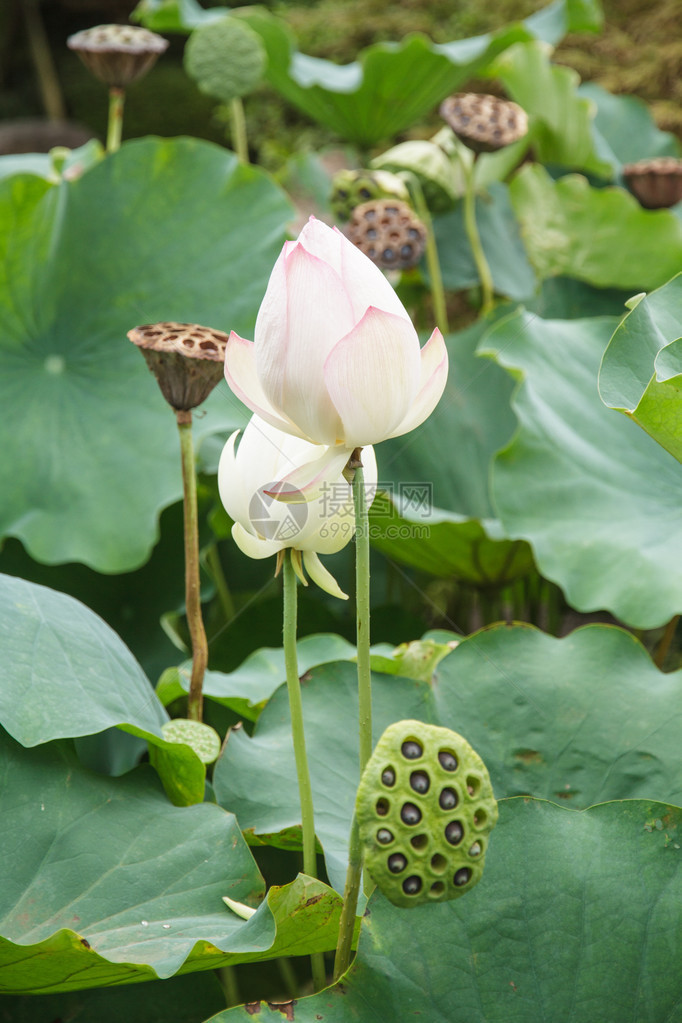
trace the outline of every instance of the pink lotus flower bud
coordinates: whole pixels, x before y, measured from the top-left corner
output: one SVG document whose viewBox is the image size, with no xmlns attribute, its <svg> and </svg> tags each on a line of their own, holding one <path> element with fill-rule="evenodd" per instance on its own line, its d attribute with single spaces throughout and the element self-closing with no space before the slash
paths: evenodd
<svg viewBox="0 0 682 1023">
<path fill-rule="evenodd" d="M 257 319 L 253 343 L 232 332 L 226 351 L 225 374 L 232 391 L 254 412 L 280 430 L 328 449 L 314 465 L 315 473 L 287 475 L 288 482 L 305 492 L 328 466 L 340 472 L 352 451 L 406 433 L 421 424 L 433 411 L 445 387 L 448 367 L 447 351 L 441 333 L 437 328 L 421 351 L 417 333 L 397 295 L 383 273 L 340 232 L 311 217 L 296 241 L 286 243 L 275 265 Z"/>
</svg>

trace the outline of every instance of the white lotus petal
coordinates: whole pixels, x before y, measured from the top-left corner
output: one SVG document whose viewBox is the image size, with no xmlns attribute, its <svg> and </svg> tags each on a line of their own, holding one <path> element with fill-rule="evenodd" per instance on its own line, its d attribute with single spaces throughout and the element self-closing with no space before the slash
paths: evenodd
<svg viewBox="0 0 682 1023">
<path fill-rule="evenodd" d="M 444 339 L 437 327 L 420 353 L 421 369 L 418 393 L 406 416 L 390 436 L 400 436 L 414 429 L 427 419 L 438 403 L 446 386 L 448 374 L 448 354 Z"/>
<path fill-rule="evenodd" d="M 303 559 L 305 567 L 311 579 L 322 589 L 334 596 L 340 599 L 347 600 L 349 596 L 343 592 L 334 578 L 331 574 L 322 564 L 317 554 L 306 550 L 303 554 Z"/>
<path fill-rule="evenodd" d="M 285 415 L 274 407 L 265 393 L 258 377 L 256 365 L 256 352 L 254 343 L 242 338 L 233 331 L 229 337 L 225 355 L 225 376 L 228 384 L 235 395 L 250 409 L 276 428 L 306 440 L 305 434 Z"/>
<path fill-rule="evenodd" d="M 343 443 L 348 448 L 362 447 L 377 443 L 391 435 L 408 413 L 416 394 L 420 371 L 418 338 L 412 324 L 400 317 L 370 307 L 356 327 L 336 345 L 325 363 L 325 381 L 330 395 L 343 423 Z"/>
</svg>

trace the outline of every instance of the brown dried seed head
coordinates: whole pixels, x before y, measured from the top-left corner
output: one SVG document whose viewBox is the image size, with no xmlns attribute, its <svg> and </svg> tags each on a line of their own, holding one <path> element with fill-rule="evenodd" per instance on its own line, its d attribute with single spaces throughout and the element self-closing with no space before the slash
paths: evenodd
<svg viewBox="0 0 682 1023">
<path fill-rule="evenodd" d="M 472 93 L 458 93 L 443 100 L 439 111 L 441 116 L 452 129 L 462 142 L 475 152 L 490 152 L 498 150 L 516 141 L 526 135 L 528 130 L 528 119 L 525 111 L 514 102 L 489 95 Z"/>
<path fill-rule="evenodd" d="M 660 157 L 652 159 L 638 161 L 624 166 L 623 175 L 627 185 L 643 207 L 648 209 L 669 208 L 682 200 L 682 160 L 671 157 Z"/>
<path fill-rule="evenodd" d="M 406 269 L 416 266 L 423 254 L 426 242 L 426 229 L 406 203 L 390 199 L 378 199 L 357 206 L 354 210 L 348 225 L 348 237 L 362 252 L 378 265 L 386 269 Z"/>
<path fill-rule="evenodd" d="M 76 52 L 91 73 L 109 86 L 123 88 L 149 71 L 161 53 L 165 51 L 169 44 L 163 37 L 141 27 L 125 25 L 110 24 L 97 26 L 77 33 L 68 38 L 67 45 Z"/>
<path fill-rule="evenodd" d="M 130 340 L 140 348 L 150 369 L 154 374 L 164 397 L 175 411 L 192 410 L 203 402 L 223 377 L 225 353 L 228 337 L 224 332 L 196 324 L 166 321 L 135 327 L 126 334 Z"/>
</svg>

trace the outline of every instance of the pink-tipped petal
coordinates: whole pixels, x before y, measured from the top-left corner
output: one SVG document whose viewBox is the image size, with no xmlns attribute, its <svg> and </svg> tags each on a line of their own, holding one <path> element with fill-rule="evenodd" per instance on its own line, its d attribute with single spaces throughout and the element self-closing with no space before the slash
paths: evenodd
<svg viewBox="0 0 682 1023">
<path fill-rule="evenodd" d="M 441 398 L 447 382 L 448 370 L 448 354 L 444 339 L 437 327 L 420 353 L 420 372 L 419 389 L 410 410 L 391 436 L 396 437 L 409 432 L 424 422 L 433 411 Z"/>
<path fill-rule="evenodd" d="M 352 306 L 341 280 L 332 267 L 299 244 L 294 247 L 281 265 L 281 271 L 273 275 L 257 318 L 255 339 L 259 380 L 270 403 L 296 424 L 305 436 L 317 443 L 333 444 L 338 433 L 339 421 L 325 388 L 323 374 L 324 360 L 335 343 L 353 328 Z"/>
<path fill-rule="evenodd" d="M 322 456 L 298 467 L 286 475 L 279 481 L 276 489 L 264 491 L 267 495 L 282 503 L 289 504 L 307 503 L 324 496 L 341 476 L 344 468 L 351 456 L 353 450 L 339 446 L 327 448 Z"/>
<path fill-rule="evenodd" d="M 340 416 L 343 426 L 342 441 L 347 448 L 363 447 L 380 441 L 391 435 L 407 415 L 416 394 L 420 373 L 419 347 L 416 333 L 411 323 L 398 316 L 370 307 L 356 327 L 336 345 L 325 363 L 325 379 L 329 393 Z"/>
<path fill-rule="evenodd" d="M 256 355 L 254 343 L 242 338 L 233 331 L 229 337 L 225 357 L 225 376 L 228 384 L 235 395 L 250 409 L 271 425 L 284 432 L 303 439 L 308 439 L 298 426 L 275 408 L 267 397 L 258 378 L 256 367 Z"/>
<path fill-rule="evenodd" d="M 316 552 L 306 551 L 302 553 L 305 567 L 312 580 L 322 589 L 334 596 L 340 599 L 347 600 L 349 596 L 343 592 L 334 578 L 331 574 L 322 564 Z"/>
<path fill-rule="evenodd" d="M 353 322 L 358 322 L 370 305 L 409 320 L 407 313 L 394 290 L 381 270 L 336 228 L 331 229 L 321 221 L 311 218 L 299 236 L 299 242 L 308 251 L 324 261 L 334 269 L 342 281 L 352 306 Z"/>
</svg>

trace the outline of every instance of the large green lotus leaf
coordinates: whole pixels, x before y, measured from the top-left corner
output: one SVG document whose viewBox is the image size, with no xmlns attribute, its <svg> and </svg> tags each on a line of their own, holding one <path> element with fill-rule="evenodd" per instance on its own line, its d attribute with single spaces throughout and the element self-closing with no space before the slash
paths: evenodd
<svg viewBox="0 0 682 1023">
<path fill-rule="evenodd" d="M 492 481 L 494 499 L 507 535 L 529 541 L 542 574 L 562 587 L 571 605 L 581 611 L 606 609 L 631 626 L 648 629 L 661 626 L 682 609 L 682 581 L 677 566 L 682 555 L 682 479 L 678 462 L 624 416 L 614 415 L 600 400 L 597 388 L 598 365 L 615 324 L 611 318 L 567 321 L 545 321 L 528 313 L 516 312 L 493 328 L 483 344 L 499 363 L 523 378 L 513 402 L 520 426 L 514 440 L 494 459 Z"/>
<path fill-rule="evenodd" d="M 190 746 L 166 741 L 160 728 L 169 718 L 136 660 L 112 629 L 86 606 L 64 594 L 15 577 L 0 575 L 0 645 L 4 660 L 4 678 L 0 693 L 0 724 L 24 746 L 33 746 L 66 737 L 92 736 L 118 726 L 126 732 L 150 742 L 163 753 L 161 775 L 170 799 L 180 806 L 203 800 L 205 767 Z M 113 772 L 125 771 L 140 753 L 135 749 L 122 751 L 123 761 Z"/>
<path fill-rule="evenodd" d="M 241 9 L 240 13 L 261 36 L 268 53 L 267 79 L 285 98 L 315 120 L 331 129 L 348 141 L 367 148 L 402 131 L 431 111 L 446 96 L 483 71 L 495 56 L 514 43 L 535 38 L 556 42 L 580 19 L 595 22 L 598 4 L 565 4 L 560 0 L 524 21 L 490 34 L 436 45 L 423 35 L 412 34 L 399 43 L 378 43 L 362 51 L 357 61 L 343 66 L 297 52 L 292 36 L 284 23 L 258 8 Z"/>
<path fill-rule="evenodd" d="M 626 1019 L 635 1023 L 681 1023 L 682 985 L 679 969 L 679 950 L 682 944 L 682 833 L 682 809 L 665 804 L 641 800 L 607 803 L 576 813 L 543 801 L 516 798 L 500 803 L 500 820 L 491 837 L 483 880 L 468 896 L 454 901 L 405 911 L 392 906 L 378 894 L 372 896 L 362 928 L 357 958 L 339 984 L 295 1003 L 296 1023 L 390 1020 L 395 1023 L 426 1019 L 431 1023 L 524 1023 L 612 1021 Z M 211 1019 L 211 1023 L 281 1022 L 282 1013 L 263 1003 L 224 1011 Z"/>
<path fill-rule="evenodd" d="M 122 779 L 102 778 L 78 767 L 57 744 L 27 751 L 5 736 L 1 744 L 3 826 L 0 841 L 3 875 L 0 902 L 0 990 L 6 992 L 52 992 L 135 982 L 291 954 L 298 955 L 335 947 L 340 899 L 324 884 L 302 875 L 291 885 L 272 889 L 263 901 L 263 882 L 233 816 L 210 802 L 180 809 L 169 805 L 149 767 L 143 767 Z M 223 905 L 224 895 L 260 909 L 246 922 Z"/>
<path fill-rule="evenodd" d="M 225 994 L 216 976 L 203 973 L 191 976 L 174 977 L 162 982 L 113 988 L 109 987 L 54 995 L 0 996 L 0 1020 L 15 1023 L 53 1023 L 57 1020 L 67 1020 L 72 1023 L 119 1023 L 124 1020 L 128 1023 L 181 1023 L 201 1023 L 225 1006 Z"/>
<path fill-rule="evenodd" d="M 592 130 L 595 138 L 595 148 L 599 156 L 620 171 L 624 164 L 642 159 L 664 156 L 678 157 L 680 153 L 680 144 L 676 136 L 669 132 L 662 131 L 658 128 L 647 104 L 636 96 L 614 95 L 593 82 L 585 82 L 578 88 L 578 95 L 591 101 L 596 107 Z"/>
<path fill-rule="evenodd" d="M 451 577 L 478 587 L 498 587 L 503 586 L 527 574 L 533 566 L 532 552 L 526 542 L 507 540 L 498 520 L 477 520 L 436 508 L 432 508 L 427 518 L 410 510 L 408 506 L 382 493 L 375 498 L 370 514 L 370 535 L 373 546 L 396 561 L 441 578 Z"/>
<path fill-rule="evenodd" d="M 3 683 L 0 689 L 0 724 L 24 746 L 33 746 L 59 738 L 93 734 L 117 725 L 130 725 L 140 732 L 161 736 L 160 727 L 169 719 L 137 661 L 111 628 L 87 607 L 69 596 L 12 576 L 0 575 L 0 646 L 3 662 Z"/>
<path fill-rule="evenodd" d="M 0 217 L 5 225 L 0 277 L 0 400 L 5 410 L 0 488 L 3 494 L 0 531 L 20 538 L 34 558 L 48 562 L 81 561 L 101 571 L 118 572 L 138 567 L 146 559 L 157 535 L 157 513 L 182 494 L 176 424 L 141 356 L 126 337 L 126 330 L 141 323 L 171 318 L 249 333 L 284 235 L 291 206 L 263 171 L 240 164 L 233 154 L 197 139 L 135 139 L 76 180 L 51 187 L 36 177 L 13 177 L 0 182 Z M 196 420 L 196 437 L 243 424 L 244 410 L 224 385 L 218 387 Z"/>
<path fill-rule="evenodd" d="M 682 315 L 682 273 L 664 286 L 641 300 L 617 328 L 604 354 L 599 379 L 599 388 L 602 399 L 608 406 L 624 413 L 633 419 L 652 437 L 676 458 L 682 462 Z"/>
<path fill-rule="evenodd" d="M 529 627 L 497 626 L 466 638 L 436 666 L 433 683 L 374 673 L 373 678 L 373 728 L 375 742 L 389 723 L 410 717 L 452 728 L 468 739 L 487 764 L 497 798 L 524 793 L 540 797 L 570 799 L 570 806 L 583 807 L 604 799 L 645 795 L 682 802 L 680 731 L 682 699 L 682 672 L 661 674 L 632 635 L 612 626 L 588 626 L 560 640 Z M 354 665 L 338 663 L 314 669 L 302 686 L 306 738 L 314 798 L 316 834 L 324 850 L 330 882 L 342 891 L 346 869 L 348 836 L 358 780 L 357 679 Z M 285 687 L 278 690 L 263 712 L 251 738 L 241 730 L 232 734 L 212 778 L 218 802 L 236 814 L 243 829 L 281 845 L 277 832 L 287 832 L 301 821 L 287 698 Z"/>
<path fill-rule="evenodd" d="M 247 719 L 256 720 L 262 707 L 272 694 L 286 679 L 286 673 L 283 648 L 261 648 L 251 653 L 238 668 L 231 672 L 207 671 L 204 680 L 203 691 L 204 697 L 219 702 Z M 299 674 L 303 674 L 311 668 L 320 664 L 345 659 L 354 660 L 356 656 L 356 647 L 343 637 L 332 634 L 319 634 L 304 637 L 297 644 Z M 156 688 L 157 695 L 165 706 L 189 692 L 190 664 L 176 668 L 168 669 L 159 681 Z"/>
<path fill-rule="evenodd" d="M 514 299 L 523 299 L 532 295 L 536 287 L 536 279 L 520 237 L 518 224 L 510 205 L 508 187 L 498 182 L 490 185 L 486 192 L 476 198 L 476 218 L 481 241 L 491 271 L 495 293 Z M 449 290 L 462 290 L 479 284 L 480 280 L 465 231 L 463 207 L 460 201 L 454 210 L 434 218 L 434 229 L 444 287 Z"/>
<path fill-rule="evenodd" d="M 521 233 L 531 263 L 540 278 L 562 275 L 579 279 L 600 287 L 615 287 L 642 291 L 658 287 L 679 271 L 682 260 L 682 222 L 669 210 L 644 210 L 628 192 L 616 187 L 594 189 L 581 175 L 569 175 L 554 181 L 540 165 L 525 165 L 510 183 L 510 199 L 521 226 Z"/>
<path fill-rule="evenodd" d="M 491 322 L 481 322 L 446 338 L 450 362 L 447 386 L 434 413 L 413 433 L 383 443 L 377 453 L 380 481 L 393 502 L 378 498 L 370 513 L 372 542 L 382 551 L 396 560 L 442 577 L 451 575 L 476 585 L 502 585 L 527 572 L 533 562 L 527 545 L 510 544 L 496 517 L 489 496 L 489 473 L 492 456 L 509 441 L 516 426 L 510 403 L 514 384 L 498 366 L 476 356 L 476 347 Z"/>
<path fill-rule="evenodd" d="M 530 114 L 533 146 L 539 162 L 588 171 L 603 177 L 612 178 L 613 166 L 596 154 L 593 130 L 594 103 L 578 95 L 579 76 L 574 70 L 550 63 L 551 48 L 538 40 L 514 45 L 501 54 L 488 71 L 491 76 L 502 80 L 510 96 Z"/>
<path fill-rule="evenodd" d="M 182 504 L 178 503 L 163 511 L 160 521 L 160 538 L 148 562 L 135 572 L 104 576 L 78 563 L 48 566 L 32 560 L 19 541 L 7 538 L 0 551 L 0 572 L 20 577 L 69 594 L 84 603 L 106 621 L 131 650 L 149 678 L 157 679 L 166 666 L 178 657 L 178 651 L 160 625 L 161 616 L 171 608 L 182 608 L 185 596 L 183 526 Z"/>
</svg>

